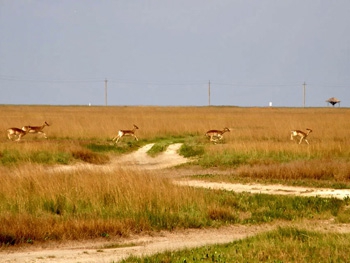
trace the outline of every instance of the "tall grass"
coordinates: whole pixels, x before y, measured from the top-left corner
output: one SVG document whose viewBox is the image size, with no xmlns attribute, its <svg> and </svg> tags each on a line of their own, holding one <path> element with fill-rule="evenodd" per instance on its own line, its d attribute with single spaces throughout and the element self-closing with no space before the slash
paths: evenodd
<svg viewBox="0 0 350 263">
<path fill-rule="evenodd" d="M 37 165 L 29 165 L 16 168 L 0 168 L 0 242 L 5 245 L 38 242 L 43 242 L 49 240 L 68 240 L 115 236 L 126 236 L 130 234 L 164 229 L 171 230 L 181 228 L 196 228 L 221 225 L 231 223 L 246 223 L 255 224 L 263 222 L 270 222 L 278 219 L 289 220 L 296 220 L 300 218 L 326 218 L 344 215 L 343 208 L 346 204 L 343 200 L 332 199 L 285 197 L 278 197 L 266 195 L 237 194 L 223 191 L 215 191 L 185 187 L 174 186 L 169 179 L 163 178 L 156 174 L 116 169 L 59 172 Z"/>
</svg>

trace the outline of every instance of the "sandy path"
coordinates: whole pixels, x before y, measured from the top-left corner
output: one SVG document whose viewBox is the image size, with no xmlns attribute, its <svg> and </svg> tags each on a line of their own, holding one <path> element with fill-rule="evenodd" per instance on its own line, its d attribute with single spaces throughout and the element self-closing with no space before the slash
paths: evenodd
<svg viewBox="0 0 350 263">
<path fill-rule="evenodd" d="M 224 227 L 217 229 L 190 229 L 174 232 L 163 231 L 150 235 L 136 236 L 121 240 L 112 241 L 96 241 L 70 242 L 66 244 L 52 244 L 47 247 L 27 247 L 20 250 L 4 251 L 0 253 L 0 262 L 12 263 L 16 262 L 31 263 L 45 263 L 43 262 L 67 263 L 82 262 L 80 263 L 117 262 L 130 256 L 141 256 L 150 255 L 161 252 L 178 250 L 186 248 L 193 248 L 207 245 L 228 243 L 237 240 L 275 229 L 278 227 L 289 226 L 300 227 L 310 230 L 315 230 L 323 232 L 344 233 L 350 233 L 350 226 L 346 224 L 338 225 L 334 224 L 330 221 L 306 221 L 297 223 L 283 222 L 279 222 L 271 224 L 264 224 L 251 226 L 241 225 L 235 225 Z M 119 244 L 120 248 L 107 248 L 112 246 L 117 247 Z"/>
<path fill-rule="evenodd" d="M 149 156 L 147 153 L 152 147 L 155 144 L 149 144 L 145 146 L 140 148 L 139 150 L 134 153 L 126 155 L 119 159 L 114 163 L 121 166 L 138 169 L 149 170 L 162 169 L 171 167 L 182 164 L 187 162 L 189 160 L 179 155 L 178 152 L 182 144 L 177 142 L 176 144 L 172 144 L 167 147 L 166 151 L 154 157 Z"/>
<path fill-rule="evenodd" d="M 117 262 L 131 255 L 140 256 L 153 254 L 166 251 L 197 247 L 205 245 L 225 243 L 244 238 L 288 224 L 290 226 L 297 223 L 276 222 L 272 224 L 266 224 L 255 226 L 234 225 L 217 229 L 189 229 L 173 232 L 162 231 L 151 235 L 143 235 L 120 239 L 105 241 L 98 240 L 79 242 L 69 242 L 64 244 L 54 243 L 46 244 L 44 248 L 37 245 L 0 251 L 0 262 L 41 262 L 65 262 L 69 263 L 78 262 Z M 222 189 L 230 191 L 273 194 L 328 197 L 343 198 L 350 195 L 350 190 L 321 189 L 317 188 L 295 187 L 279 185 L 244 184 L 233 184 L 176 179 L 179 175 L 178 169 L 166 169 L 189 161 L 177 153 L 182 144 L 173 144 L 163 153 L 154 158 L 147 155 L 147 151 L 154 145 L 150 144 L 141 148 L 136 152 L 114 160 L 108 165 L 88 165 L 62 166 L 55 167 L 51 172 L 75 169 L 79 170 L 94 169 L 110 169 L 115 166 L 126 167 L 131 169 L 152 170 L 160 169 L 169 176 L 174 178 L 174 184 L 195 187 L 204 187 L 214 189 Z M 337 232 L 341 233 L 350 232 L 350 225 L 340 225 L 327 221 L 313 221 L 299 224 L 308 229 L 314 229 L 320 231 Z M 185 174 L 191 175 L 192 171 L 186 170 Z M 204 173 L 200 168 L 196 173 Z M 115 248 L 106 248 L 106 246 L 113 247 Z"/>
<path fill-rule="evenodd" d="M 67 262 L 71 263 L 76 262 L 115 262 L 126 258 L 132 255 L 136 256 L 149 255 L 163 251 L 197 247 L 205 245 L 214 244 L 227 243 L 239 239 L 254 235 L 263 231 L 267 231 L 276 227 L 271 225 L 251 226 L 244 226 L 238 225 L 225 227 L 218 229 L 191 229 L 175 232 L 171 232 L 163 231 L 155 234 L 142 236 L 136 236 L 120 241 L 106 243 L 101 241 L 80 243 L 72 243 L 65 246 L 61 246 L 50 248 L 38 248 L 34 251 L 27 248 L 22 251 L 9 251 L 0 253 L 0 262 Z M 115 245 L 121 245 L 126 244 L 125 247 L 115 248 L 104 248 L 111 243 Z M 129 246 L 127 244 L 134 244 Z"/>
<path fill-rule="evenodd" d="M 171 167 L 182 164 L 188 162 L 188 159 L 181 156 L 177 153 L 182 144 L 180 143 L 170 145 L 163 153 L 162 153 L 154 157 L 149 156 L 147 153 L 152 147 L 155 144 L 148 144 L 142 147 L 137 151 L 118 158 L 113 159 L 109 164 L 105 165 L 84 164 L 66 165 L 60 165 L 50 168 L 50 172 L 69 171 L 73 170 L 78 171 L 92 170 L 96 170 L 100 171 L 107 170 L 107 171 L 116 167 L 131 169 L 142 170 L 150 170 L 163 169 Z"/>
<path fill-rule="evenodd" d="M 208 182 L 196 180 L 178 180 L 173 183 L 184 186 L 200 187 L 204 188 L 225 190 L 229 191 L 242 192 L 271 194 L 278 195 L 288 195 L 310 197 L 334 198 L 343 199 L 346 197 L 350 197 L 350 189 L 341 189 L 319 188 L 302 187 L 298 187 L 279 185 L 273 185 L 251 184 L 241 184 L 235 183 L 235 184 L 215 182 Z"/>
</svg>

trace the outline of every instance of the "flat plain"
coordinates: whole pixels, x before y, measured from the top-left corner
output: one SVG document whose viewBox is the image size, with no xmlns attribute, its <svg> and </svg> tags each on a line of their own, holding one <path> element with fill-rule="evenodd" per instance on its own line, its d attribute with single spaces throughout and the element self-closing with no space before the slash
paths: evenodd
<svg viewBox="0 0 350 263">
<path fill-rule="evenodd" d="M 0 227 L 0 234 L 3 251 L 30 246 L 36 246 L 56 242 L 89 241 L 103 238 L 115 240 L 131 236 L 168 231 L 175 233 L 180 230 L 217 228 L 229 225 L 256 225 L 316 219 L 342 224 L 349 224 L 348 199 L 325 201 L 321 198 L 273 197 L 264 194 L 228 193 L 224 190 L 208 190 L 173 185 L 173 179 L 199 180 L 209 182 L 253 184 L 278 184 L 288 186 L 350 189 L 350 172 L 349 109 L 336 107 L 322 108 L 275 108 L 205 107 L 140 107 L 38 106 L 10 106 L 0 106 L 1 125 L 0 152 L 0 218 L 3 223 Z M 51 125 L 43 128 L 49 139 L 33 134 L 26 134 L 20 142 L 9 141 L 6 132 L 9 127 L 41 126 L 46 121 Z M 142 162 L 134 158 L 131 164 L 160 163 L 159 169 L 149 169 L 121 166 L 122 159 L 151 143 L 149 158 Z M 187 161 L 176 167 L 163 165 L 172 161 L 164 157 L 169 145 L 182 145 L 176 154 Z M 141 129 L 136 131 L 139 141 L 135 141 L 132 137 L 123 137 L 117 145 L 111 140 L 120 129 L 132 129 L 134 123 Z M 290 139 L 291 130 L 297 129 L 305 131 L 307 127 L 313 130 L 308 137 L 309 144 Z M 229 128 L 222 141 L 211 142 L 204 136 L 207 130 Z M 60 169 L 63 167 L 86 167 L 82 169 Z M 289 213 L 280 213 L 281 206 Z"/>
</svg>

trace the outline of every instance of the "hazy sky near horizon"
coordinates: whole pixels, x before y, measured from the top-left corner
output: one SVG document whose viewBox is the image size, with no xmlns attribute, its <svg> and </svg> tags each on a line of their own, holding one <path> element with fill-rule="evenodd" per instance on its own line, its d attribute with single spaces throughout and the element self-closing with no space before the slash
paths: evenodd
<svg viewBox="0 0 350 263">
<path fill-rule="evenodd" d="M 326 100 L 333 96 L 341 100 L 341 106 L 350 108 L 350 0 L 329 1 L 323 0 L 176 0 L 147 0 L 143 1 L 117 0 L 64 0 L 56 1 L 34 0 L 0 0 L 0 104 L 93 105 L 105 105 L 105 80 L 107 79 L 107 105 L 117 105 L 204 106 L 209 104 L 209 80 L 210 82 L 210 105 L 268 106 L 271 101 L 273 106 L 303 107 L 303 83 L 306 83 L 305 104 L 311 107 L 327 106 Z"/>
</svg>

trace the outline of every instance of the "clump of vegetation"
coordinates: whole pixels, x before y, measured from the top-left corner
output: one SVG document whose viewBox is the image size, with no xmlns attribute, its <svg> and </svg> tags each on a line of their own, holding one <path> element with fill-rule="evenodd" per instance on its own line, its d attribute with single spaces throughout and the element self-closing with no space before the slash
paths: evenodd
<svg viewBox="0 0 350 263">
<path fill-rule="evenodd" d="M 24 152 L 17 150 L 5 150 L 0 153 L 0 164 L 7 166 L 10 165 L 14 165 L 22 163 L 27 163 L 50 164 L 67 164 L 71 161 L 71 157 L 70 153 L 64 152 L 51 152 L 43 150 L 39 150 Z"/>
<path fill-rule="evenodd" d="M 99 153 L 95 153 L 91 151 L 87 150 L 78 150 L 72 152 L 72 156 L 76 159 L 89 163 L 94 164 L 104 164 L 108 162 L 109 161 L 109 157 L 105 155 Z"/>
<path fill-rule="evenodd" d="M 94 152 L 98 152 L 102 153 L 107 152 L 117 152 L 117 147 L 113 144 L 104 144 L 90 143 L 86 145 L 86 148 Z"/>
<path fill-rule="evenodd" d="M 15 151 L 7 150 L 7 149 L 0 152 L 0 161 L 2 165 L 9 165 L 17 163 L 21 158 L 20 157 L 20 153 L 21 152 L 13 150 Z"/>
<path fill-rule="evenodd" d="M 159 142 L 155 143 L 152 147 L 147 153 L 149 155 L 153 157 L 154 157 L 159 154 L 165 151 L 167 148 L 171 143 L 167 141 L 165 142 Z"/>
<path fill-rule="evenodd" d="M 181 147 L 179 151 L 180 155 L 184 156 L 186 158 L 198 156 L 200 156 L 204 154 L 204 149 L 203 145 L 193 144 L 184 143 Z"/>
</svg>

